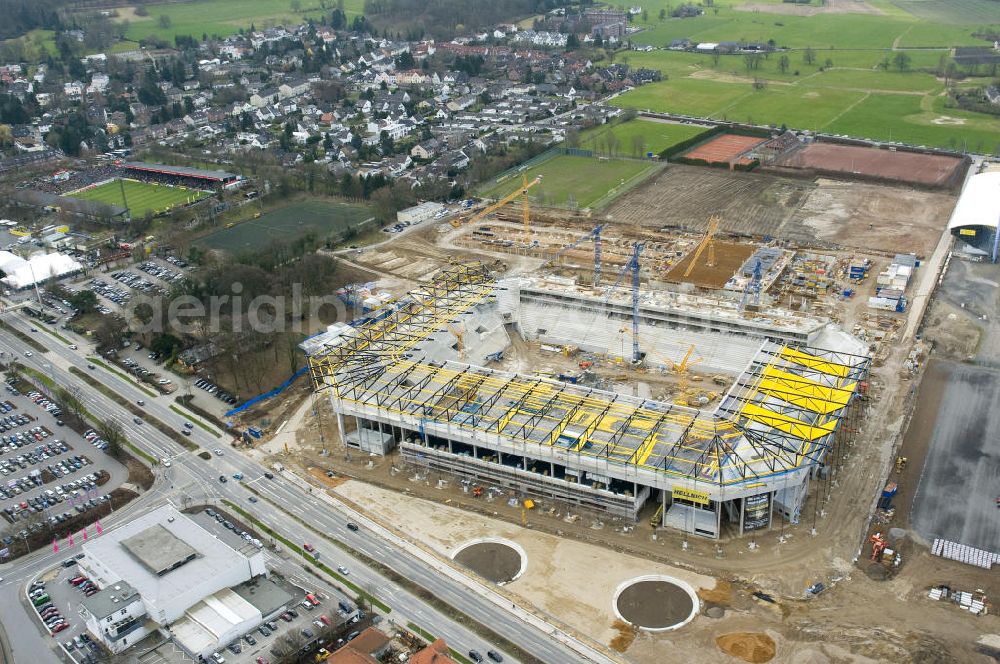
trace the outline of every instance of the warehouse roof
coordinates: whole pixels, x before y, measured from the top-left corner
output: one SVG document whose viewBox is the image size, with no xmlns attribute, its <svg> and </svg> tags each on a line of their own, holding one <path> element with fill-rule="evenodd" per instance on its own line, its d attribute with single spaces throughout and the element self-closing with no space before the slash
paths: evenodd
<svg viewBox="0 0 1000 664">
<path fill-rule="evenodd" d="M 139 533 L 122 541 L 122 546 L 127 550 L 152 573 L 160 576 L 194 559 L 197 555 L 197 551 L 158 523 Z"/>
<path fill-rule="evenodd" d="M 97 561 L 121 580 L 130 584 L 139 591 L 151 614 L 155 615 L 153 608 L 162 610 L 169 606 L 181 610 L 196 603 L 204 597 L 206 581 L 226 576 L 234 566 L 248 567 L 248 558 L 221 541 L 170 505 L 164 505 L 118 528 L 106 531 L 102 537 L 90 540 L 82 548 L 87 557 Z M 164 553 L 150 552 L 150 546 L 158 543 L 167 549 Z M 192 551 L 196 552 L 194 558 L 180 563 Z M 181 564 L 164 570 L 164 565 L 177 565 Z"/>
</svg>

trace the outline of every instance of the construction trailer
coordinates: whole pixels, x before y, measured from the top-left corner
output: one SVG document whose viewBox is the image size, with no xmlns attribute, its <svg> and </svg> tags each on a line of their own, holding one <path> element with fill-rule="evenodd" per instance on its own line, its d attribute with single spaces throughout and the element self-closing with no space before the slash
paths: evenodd
<svg viewBox="0 0 1000 664">
<path fill-rule="evenodd" d="M 797 521 L 811 478 L 823 473 L 843 419 L 852 417 L 859 384 L 866 378 L 871 358 L 862 353 L 816 348 L 758 336 L 748 361 L 736 369 L 743 356 L 725 361 L 736 379 L 713 412 L 603 391 L 583 385 L 484 367 L 486 356 L 508 342 L 506 326 L 529 324 L 516 318 L 517 294 L 499 285 L 483 265 L 462 263 L 444 271 L 413 299 L 402 298 L 388 315 L 359 326 L 308 359 L 315 387 L 328 395 L 342 438 L 398 445 L 405 459 L 417 466 L 508 489 L 524 497 L 562 502 L 634 521 L 649 502 L 658 502 L 661 525 L 710 538 L 768 528 L 776 518 Z M 448 327 L 457 321 L 477 339 L 466 344 L 467 359 L 460 362 Z M 632 308 L 626 305 L 626 316 L 602 319 L 595 325 L 620 327 Z M 844 348 L 865 348 L 843 332 Z M 554 316 L 566 321 L 566 311 L 550 307 Z"/>
</svg>

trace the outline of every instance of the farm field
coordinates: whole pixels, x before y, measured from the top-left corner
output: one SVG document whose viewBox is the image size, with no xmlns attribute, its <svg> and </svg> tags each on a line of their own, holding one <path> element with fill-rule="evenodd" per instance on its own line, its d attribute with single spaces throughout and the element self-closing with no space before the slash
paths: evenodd
<svg viewBox="0 0 1000 664">
<path fill-rule="evenodd" d="M 125 36 L 129 40 L 137 41 L 146 37 L 155 36 L 172 42 L 175 35 L 189 35 L 199 37 L 203 34 L 223 37 L 236 33 L 241 28 L 247 29 L 253 24 L 258 30 L 270 25 L 292 25 L 300 23 L 309 18 L 317 18 L 330 12 L 322 10 L 315 4 L 305 3 L 306 10 L 296 13 L 292 8 L 292 0 L 204 0 L 197 2 L 187 2 L 147 5 L 148 16 L 139 16 L 134 13 L 134 8 L 119 8 L 118 21 L 129 21 Z M 344 8 L 349 17 L 363 12 L 362 0 L 346 0 Z M 160 22 L 161 15 L 169 18 L 169 26 L 163 27 Z M 331 3 L 330 10 L 336 5 Z"/>
<path fill-rule="evenodd" d="M 625 55 L 631 66 L 659 69 L 666 80 L 627 92 L 611 102 L 622 107 L 672 112 L 699 117 L 751 122 L 878 139 L 890 139 L 913 144 L 942 147 L 983 145 L 986 152 L 995 150 L 1000 120 L 989 115 L 943 109 L 945 83 L 933 74 L 955 46 L 991 46 L 979 35 L 1000 28 L 1000 12 L 994 0 L 862 0 L 802 6 L 763 0 L 719 0 L 701 16 L 685 19 L 658 18 L 659 8 L 668 6 L 665 0 L 654 0 L 633 23 L 645 29 L 631 37 L 634 43 L 651 45 L 658 50 Z M 771 43 L 787 51 L 771 54 L 753 65 L 743 54 L 717 55 L 666 50 L 672 40 L 684 38 L 699 42 L 737 41 Z M 962 86 L 989 84 L 988 77 L 963 80 Z M 901 51 L 910 59 L 902 71 L 894 60 Z M 806 57 L 806 48 L 812 49 L 813 58 Z"/>
<path fill-rule="evenodd" d="M 586 208 L 590 207 L 611 193 L 614 188 L 652 173 L 658 166 L 650 162 L 561 155 L 528 168 L 524 172 L 530 182 L 537 174 L 543 177 L 542 182 L 530 190 L 530 200 L 545 205 Z M 478 195 L 489 198 L 500 198 L 515 190 L 521 183 L 521 175 L 514 175 L 502 183 L 487 183 Z"/>
<path fill-rule="evenodd" d="M 372 217 L 370 209 L 365 206 L 331 201 L 309 200 L 291 204 L 265 213 L 258 218 L 240 222 L 231 227 L 213 233 L 197 240 L 196 244 L 204 248 L 236 253 L 257 251 L 275 242 L 291 243 L 311 233 L 322 240 L 332 235 L 339 235 L 351 228 L 357 229 L 362 223 Z"/>
<path fill-rule="evenodd" d="M 657 153 L 705 132 L 708 128 L 701 126 L 677 124 L 641 119 L 635 119 L 624 122 L 590 128 L 580 135 L 580 147 L 604 154 L 612 152 L 634 156 L 643 156 L 647 152 Z M 608 140 L 611 136 L 613 143 L 617 145 L 617 150 L 609 150 Z"/>
<path fill-rule="evenodd" d="M 205 197 L 210 194 L 200 190 L 162 185 L 157 185 L 126 179 L 122 181 L 128 206 L 133 217 L 141 217 L 148 213 L 156 214 L 167 210 L 176 205 L 182 205 Z M 125 207 L 122 197 L 122 184 L 117 180 L 83 191 L 71 194 L 73 198 L 96 201 L 112 205 Z"/>
</svg>

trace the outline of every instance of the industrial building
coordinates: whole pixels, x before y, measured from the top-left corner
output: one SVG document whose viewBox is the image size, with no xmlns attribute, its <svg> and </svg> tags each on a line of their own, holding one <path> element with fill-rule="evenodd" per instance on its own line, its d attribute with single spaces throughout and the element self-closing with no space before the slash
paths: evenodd
<svg viewBox="0 0 1000 664">
<path fill-rule="evenodd" d="M 162 630 L 193 657 L 206 656 L 258 625 L 266 616 L 260 602 L 250 601 L 239 585 L 266 574 L 264 552 L 234 535 L 224 540 L 168 504 L 137 518 L 124 526 L 107 532 L 83 545 L 83 556 L 78 562 L 80 573 L 94 582 L 101 590 L 81 602 L 80 612 L 91 635 L 114 653 L 120 653 L 152 632 Z M 267 597 L 266 604 L 283 604 Z"/>
<path fill-rule="evenodd" d="M 401 223 L 417 223 L 432 218 L 445 210 L 445 206 L 440 203 L 429 201 L 396 212 L 397 221 Z"/>
<path fill-rule="evenodd" d="M 997 262 L 1000 257 L 1000 234 L 997 229 L 1000 224 L 1000 169 L 995 168 L 971 176 L 967 181 L 948 223 L 948 230 L 963 242 L 967 252 Z"/>
<path fill-rule="evenodd" d="M 481 264 L 457 264 L 367 320 L 339 333 L 310 357 L 310 368 L 316 388 L 327 391 L 345 444 L 379 454 L 398 446 L 407 460 L 419 466 L 509 488 L 523 498 L 555 499 L 633 520 L 650 501 L 656 501 L 661 525 L 712 538 L 769 527 L 774 513 L 796 522 L 811 479 L 821 473 L 842 421 L 854 413 L 856 397 L 864 391 L 870 361 L 865 344 L 826 321 L 772 308 L 764 313 L 708 305 L 677 294 L 640 294 L 637 281 L 629 288 L 580 289 L 568 281 L 496 280 Z M 696 340 L 705 365 L 732 377 L 732 383 L 715 410 L 704 410 L 526 373 L 515 373 L 489 367 L 508 347 L 512 330 L 524 338 L 576 347 L 635 364 L 676 362 L 668 357 Z"/>
</svg>

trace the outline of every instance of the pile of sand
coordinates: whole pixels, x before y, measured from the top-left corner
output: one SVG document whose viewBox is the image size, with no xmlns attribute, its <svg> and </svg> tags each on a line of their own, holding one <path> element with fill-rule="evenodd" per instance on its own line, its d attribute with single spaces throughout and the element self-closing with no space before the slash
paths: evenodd
<svg viewBox="0 0 1000 664">
<path fill-rule="evenodd" d="M 619 619 L 614 622 L 612 626 L 618 633 L 609 644 L 612 649 L 620 653 L 624 653 L 629 648 L 636 637 L 638 632 L 637 628 Z"/>
<path fill-rule="evenodd" d="M 716 643 L 721 650 L 732 656 L 753 664 L 762 664 L 773 659 L 776 653 L 776 646 L 774 640 L 765 634 L 760 633 L 738 632 L 722 635 L 716 638 Z"/>
</svg>

